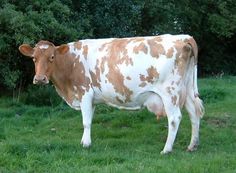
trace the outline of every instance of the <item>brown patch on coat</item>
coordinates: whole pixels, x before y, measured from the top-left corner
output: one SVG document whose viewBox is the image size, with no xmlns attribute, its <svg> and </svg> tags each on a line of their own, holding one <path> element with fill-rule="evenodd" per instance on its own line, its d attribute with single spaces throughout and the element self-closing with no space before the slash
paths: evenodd
<svg viewBox="0 0 236 173">
<path fill-rule="evenodd" d="M 175 63 L 175 67 L 178 71 L 179 75 L 184 76 L 186 69 L 188 60 L 189 60 L 191 52 L 191 46 L 185 43 L 181 40 L 178 40 L 173 43 L 176 45 L 174 45 L 177 51 L 176 56 Z"/>
<path fill-rule="evenodd" d="M 148 50 L 147 46 L 146 46 L 142 41 L 139 45 L 134 47 L 133 50 L 134 53 L 137 54 L 142 51 L 143 52 L 146 54 L 147 54 Z"/>
<path fill-rule="evenodd" d="M 115 97 L 118 102 L 122 104 L 123 103 L 125 103 L 117 96 Z"/>
<path fill-rule="evenodd" d="M 154 36 L 152 39 L 153 41 L 158 42 L 162 42 L 163 40 L 161 36 Z"/>
<path fill-rule="evenodd" d="M 76 61 L 76 66 L 73 71 L 71 75 L 72 77 L 72 83 L 74 83 L 73 86 L 77 86 L 78 94 L 77 92 L 79 101 L 81 101 L 82 97 L 85 93 L 87 91 L 89 91 L 91 82 L 89 78 L 85 74 L 85 69 L 84 65 L 80 60 L 79 62 L 79 58 L 76 59 L 77 63 Z"/>
<path fill-rule="evenodd" d="M 141 42 L 145 40 L 143 37 L 133 37 L 131 38 L 125 38 L 121 39 L 117 38 L 101 45 L 98 50 L 100 51 L 104 51 L 106 47 L 107 49 L 111 43 L 117 40 L 127 40 L 127 43 L 134 42 L 134 43 L 139 42 Z"/>
<path fill-rule="evenodd" d="M 99 64 L 99 62 L 98 58 L 96 64 L 95 69 L 95 73 L 90 70 L 89 72 L 90 72 L 91 77 L 92 81 L 92 85 L 99 88 L 101 91 L 101 86 L 100 81 L 101 83 L 100 74 L 100 70 L 98 66 Z"/>
<path fill-rule="evenodd" d="M 108 72 L 106 75 L 106 76 L 108 80 L 113 86 L 116 92 L 122 95 L 123 96 L 125 96 L 125 101 L 123 102 L 128 102 L 132 99 L 130 98 L 133 93 L 124 83 L 124 77 L 119 68 L 118 65 L 119 64 L 125 63 L 127 65 L 133 65 L 132 59 L 128 57 L 128 53 L 127 48 L 126 50 L 127 44 L 131 41 L 128 39 L 115 39 L 109 43 L 108 42 L 104 48 L 107 47 L 108 53 L 106 57 L 104 57 L 104 61 L 108 62 L 107 63 L 108 67 Z M 102 64 L 104 65 L 105 62 Z"/>
<path fill-rule="evenodd" d="M 167 54 L 166 53 L 167 58 L 169 58 L 173 57 L 174 48 L 172 47 L 168 49 Z"/>
<path fill-rule="evenodd" d="M 148 75 L 152 77 L 153 78 L 158 78 L 159 77 L 159 73 L 157 72 L 156 67 L 155 69 L 152 65 L 151 67 L 147 69 Z"/>
<path fill-rule="evenodd" d="M 176 55 L 177 59 L 180 55 L 182 50 L 183 45 L 183 41 L 181 40 L 177 40 L 175 41 L 174 42 L 174 46 L 177 52 Z"/>
<path fill-rule="evenodd" d="M 102 73 L 104 73 L 105 69 L 105 64 L 107 61 L 107 56 L 106 58 L 105 56 L 101 58 L 101 62 L 100 67 Z"/>
<path fill-rule="evenodd" d="M 175 130 L 176 126 L 176 125 L 175 121 L 171 121 L 171 125 Z"/>
<path fill-rule="evenodd" d="M 190 46 L 192 50 L 192 55 L 190 56 L 194 56 L 194 60 L 195 66 L 197 64 L 198 56 L 198 47 L 196 41 L 195 42 L 194 38 L 190 37 L 190 38 L 184 40 L 185 43 L 189 45 L 190 45 Z"/>
<path fill-rule="evenodd" d="M 102 45 L 98 50 L 101 52 L 104 50 L 108 43 L 106 43 L 102 44 Z"/>
<path fill-rule="evenodd" d="M 159 43 L 162 39 L 159 37 L 155 37 L 152 39 L 147 40 L 150 50 L 150 52 L 151 56 L 155 58 L 159 58 L 160 54 L 165 54 L 165 50 L 162 44 L 160 43 Z"/>
<path fill-rule="evenodd" d="M 169 92 L 170 96 L 172 94 L 171 91 L 171 87 L 167 87 L 166 90 L 168 94 Z"/>
<path fill-rule="evenodd" d="M 171 97 L 173 105 L 177 105 L 177 96 L 176 95 Z"/>
<path fill-rule="evenodd" d="M 82 42 L 79 41 L 74 43 L 74 47 L 79 50 L 81 50 L 82 46 Z"/>
<path fill-rule="evenodd" d="M 82 54 L 84 55 L 85 59 L 87 59 L 88 51 L 88 45 L 84 45 L 83 48 L 83 53 Z"/>
<path fill-rule="evenodd" d="M 125 63 L 127 65 L 125 66 L 132 65 L 133 67 L 133 62 L 132 57 L 131 59 L 128 55 L 127 48 L 124 52 L 124 54 L 122 58 L 118 60 L 118 62 L 116 63 L 121 64 Z"/>
<path fill-rule="evenodd" d="M 54 67 L 52 77 L 52 81 L 54 85 L 57 89 L 60 95 L 65 98 L 65 100 L 72 105 L 73 99 L 77 98 L 80 102 L 82 98 L 86 91 L 90 90 L 90 79 L 85 74 L 85 69 L 84 64 L 80 61 L 80 57 L 78 56 L 79 57 L 75 59 L 75 54 L 71 53 L 68 53 L 64 55 L 56 54 L 57 58 L 54 59 Z M 73 87 L 74 86 L 78 87 L 77 88 L 76 94 Z M 73 69 L 73 67 L 75 63 L 75 67 Z"/>
<path fill-rule="evenodd" d="M 143 37 L 133 37 L 135 38 L 131 38 L 131 41 L 135 43 L 136 42 L 141 42 L 145 40 Z"/>
<path fill-rule="evenodd" d="M 148 84 L 145 82 L 141 82 L 143 83 L 139 84 L 139 87 L 144 87 Z"/>
<path fill-rule="evenodd" d="M 129 76 L 126 77 L 127 80 L 131 80 L 131 77 Z"/>
<path fill-rule="evenodd" d="M 159 78 L 159 74 L 156 69 L 157 68 L 155 68 L 152 66 L 147 69 L 148 76 L 145 77 L 145 75 L 140 74 L 140 80 L 144 82 L 153 83 L 157 77 L 158 78 Z"/>
</svg>

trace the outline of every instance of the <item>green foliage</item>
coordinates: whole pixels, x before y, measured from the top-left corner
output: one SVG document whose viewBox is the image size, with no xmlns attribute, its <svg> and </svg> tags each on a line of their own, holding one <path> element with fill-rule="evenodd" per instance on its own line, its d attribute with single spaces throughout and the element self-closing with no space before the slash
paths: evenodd
<svg viewBox="0 0 236 173">
<path fill-rule="evenodd" d="M 214 33 L 219 37 L 231 38 L 235 33 L 236 27 L 236 15 L 235 11 L 236 9 L 235 2 L 232 0 L 229 0 L 225 1 L 219 1 L 215 3 L 216 12 L 209 15 L 210 30 Z"/>
<path fill-rule="evenodd" d="M 1 64 L 0 66 L 1 70 L 0 69 L 1 78 L 4 84 L 10 89 L 15 89 L 15 88 L 17 84 L 17 82 L 20 77 L 20 72 L 19 70 L 11 71 L 9 68 L 9 66 L 5 66 L 1 68 Z"/>
<path fill-rule="evenodd" d="M 226 95 L 226 93 L 223 89 L 215 87 L 216 86 L 212 86 L 212 87 L 202 90 L 201 91 L 201 98 L 204 102 L 205 103 L 209 103 L 216 102 L 220 100 L 223 101 Z"/>
<path fill-rule="evenodd" d="M 128 0 L 90 0 L 86 1 L 78 1 L 73 3 L 79 11 L 84 17 L 89 16 L 93 30 L 94 38 L 101 37 L 121 37 L 134 36 L 138 34 L 137 32 L 140 27 L 141 19 L 141 9 L 143 3 L 139 3 L 134 1 Z"/>
<path fill-rule="evenodd" d="M 19 53 L 18 48 L 22 43 L 35 44 L 40 40 L 47 40 L 52 41 L 56 45 L 87 38 L 117 37 L 140 36 L 163 34 L 167 33 L 174 34 L 191 34 L 196 40 L 199 47 L 199 69 L 200 75 L 217 75 L 223 72 L 227 74 L 236 74 L 235 60 L 236 51 L 235 47 L 236 43 L 236 8 L 234 0 L 204 0 L 196 1 L 184 0 L 174 1 L 152 0 L 145 1 L 137 0 L 49 0 L 42 1 L 38 0 L 20 1 L 14 0 L 2 0 L 0 4 L 0 86 L 9 89 L 20 87 L 20 82 L 25 86 L 32 82 L 33 64 Z"/>
<path fill-rule="evenodd" d="M 41 1 L 37 0 L 25 1 L 14 1 L 6 0 L 0 3 L 0 65 L 7 68 L 4 70 L 0 70 L 1 85 L 9 89 L 12 87 L 12 81 L 16 85 L 18 81 L 17 74 L 25 74 L 21 76 L 26 82 L 28 84 L 32 75 L 32 63 L 29 67 L 29 64 L 18 51 L 18 47 L 23 43 L 27 43 L 33 45 L 39 41 L 45 39 L 53 42 L 57 45 L 70 41 L 76 40 L 79 38 L 91 36 L 91 28 L 88 20 L 83 18 L 83 17 L 71 8 L 72 2 L 68 0 L 66 4 L 59 0 L 49 1 Z M 4 76 L 5 74 L 8 69 L 11 75 Z"/>
<path fill-rule="evenodd" d="M 100 104 L 96 109 L 96 113 L 101 114 L 105 113 L 109 113 L 110 111 L 110 113 L 114 111 L 115 109 L 116 108 L 108 107 L 108 106 L 104 104 Z"/>
<path fill-rule="evenodd" d="M 62 100 L 56 92 L 54 88 L 50 85 L 46 85 L 40 86 L 30 85 L 27 90 L 27 91 L 23 97 L 22 99 L 25 104 L 37 106 L 52 106 L 54 107 L 59 105 L 62 101 Z"/>
</svg>

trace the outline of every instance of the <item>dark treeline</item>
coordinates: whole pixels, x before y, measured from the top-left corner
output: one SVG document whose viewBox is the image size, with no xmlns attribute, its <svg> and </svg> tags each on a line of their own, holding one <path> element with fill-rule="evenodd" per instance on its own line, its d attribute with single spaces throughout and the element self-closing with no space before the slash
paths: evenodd
<svg viewBox="0 0 236 173">
<path fill-rule="evenodd" d="M 194 1 L 190 0 L 169 1 L 157 0 L 1 0 L 0 5 L 0 84 L 1 88 L 13 89 L 25 86 L 32 82 L 32 77 L 34 70 L 33 61 L 20 55 L 17 47 L 23 43 L 28 43 L 32 45 L 43 39 L 51 41 L 56 45 L 87 38 L 123 37 L 156 35 L 168 33 L 173 34 L 181 34 L 183 33 L 193 35 L 199 46 L 199 76 L 218 75 L 222 73 L 236 75 L 236 4 L 234 0 L 198 0 Z"/>
</svg>

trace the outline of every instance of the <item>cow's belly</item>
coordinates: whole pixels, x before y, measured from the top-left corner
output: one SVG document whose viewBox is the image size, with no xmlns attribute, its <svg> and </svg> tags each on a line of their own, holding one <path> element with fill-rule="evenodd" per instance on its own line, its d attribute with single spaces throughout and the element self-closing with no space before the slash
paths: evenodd
<svg viewBox="0 0 236 173">
<path fill-rule="evenodd" d="M 97 102 L 104 103 L 109 105 L 120 109 L 133 110 L 137 110 L 143 107 L 147 107 L 148 110 L 153 113 L 158 117 L 166 115 L 162 100 L 160 96 L 156 93 L 152 91 L 146 91 L 142 93 L 137 93 L 130 101 L 126 103 L 122 103 L 117 100 L 117 96 L 113 95 L 115 94 L 106 93 L 106 92 L 101 95 L 97 96 L 95 94 L 95 100 L 94 98 L 95 103 Z"/>
<path fill-rule="evenodd" d="M 136 110 L 141 108 L 144 107 L 144 106 L 149 108 L 152 109 L 151 107 L 155 107 L 156 109 L 164 107 L 163 106 L 162 101 L 160 96 L 155 92 L 151 90 L 144 90 L 144 89 L 137 92 L 133 92 L 131 96 L 130 95 L 130 100 L 126 101 L 125 100 L 121 95 L 115 92 L 113 92 L 112 88 L 108 89 L 110 87 L 107 87 L 106 90 L 101 92 L 95 93 L 94 99 L 94 103 L 104 103 L 117 108 L 121 109 L 132 110 Z M 155 110 L 155 114 L 156 113 L 160 110 Z M 153 105 L 155 106 L 150 106 Z"/>
</svg>

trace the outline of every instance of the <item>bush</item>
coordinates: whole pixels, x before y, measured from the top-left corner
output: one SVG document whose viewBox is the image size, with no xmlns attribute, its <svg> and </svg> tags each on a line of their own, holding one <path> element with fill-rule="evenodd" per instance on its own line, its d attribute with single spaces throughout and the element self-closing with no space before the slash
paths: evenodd
<svg viewBox="0 0 236 173">
<path fill-rule="evenodd" d="M 201 99 L 206 103 L 215 103 L 215 102 L 224 100 L 224 99 L 226 96 L 226 92 L 222 89 L 216 87 L 212 87 L 210 88 L 201 90 Z"/>
<path fill-rule="evenodd" d="M 96 105 L 96 110 L 95 108 L 96 114 L 102 114 L 109 113 L 113 112 L 116 108 L 109 106 L 105 104 L 98 104 L 100 105 Z"/>
<path fill-rule="evenodd" d="M 52 106 L 54 107 L 58 105 L 62 102 L 62 100 L 58 94 L 56 92 L 54 87 L 50 85 L 41 85 L 43 86 L 30 85 L 27 90 L 26 94 L 24 95 L 22 99 L 25 104 L 27 104 L 37 106 Z"/>
<path fill-rule="evenodd" d="M 172 34 L 190 34 L 195 38 L 199 48 L 199 69 L 198 71 L 201 76 L 224 74 L 236 75 L 236 51 L 235 47 L 236 43 L 236 7 L 234 1 L 230 0 L 220 1 L 208 1 L 204 0 L 196 1 L 160 1 L 152 0 L 148 1 L 134 0 L 69 0 L 32 0 L 28 1 L 24 0 L 19 1 L 15 0 L 2 0 L 0 4 L 0 87 L 6 89 L 14 89 L 13 92 L 19 88 L 28 86 L 32 78 L 33 63 L 29 59 L 23 58 L 18 49 L 21 44 L 26 43 L 34 46 L 39 40 L 47 40 L 52 42 L 57 45 L 87 38 L 122 37 L 135 36 L 145 36 L 169 33 Z"/>
</svg>

